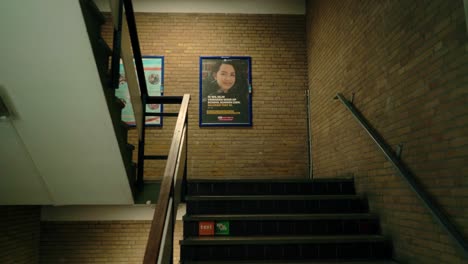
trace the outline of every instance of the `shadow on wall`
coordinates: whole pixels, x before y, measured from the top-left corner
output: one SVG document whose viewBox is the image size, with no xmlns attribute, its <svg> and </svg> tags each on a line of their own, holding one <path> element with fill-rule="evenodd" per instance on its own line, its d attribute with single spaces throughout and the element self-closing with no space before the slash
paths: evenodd
<svg viewBox="0 0 468 264">
<path fill-rule="evenodd" d="M 19 115 L 18 116 L 17 112 L 13 106 L 13 102 L 7 92 L 4 86 L 0 84 L 0 120 L 9 118 L 14 119 L 18 119 Z"/>
</svg>

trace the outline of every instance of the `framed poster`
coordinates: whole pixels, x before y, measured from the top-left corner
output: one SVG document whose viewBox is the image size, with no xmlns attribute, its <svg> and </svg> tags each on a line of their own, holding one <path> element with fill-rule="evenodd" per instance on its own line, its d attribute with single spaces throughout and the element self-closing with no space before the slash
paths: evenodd
<svg viewBox="0 0 468 264">
<path fill-rule="evenodd" d="M 252 126 L 252 99 L 251 76 L 251 57 L 226 57 L 200 57 L 200 95 L 199 102 L 200 106 L 199 113 L 199 126 Z"/>
<path fill-rule="evenodd" d="M 148 92 L 150 96 L 159 96 L 163 95 L 164 77 L 164 57 L 160 56 L 142 56 L 143 64 Z M 122 61 L 121 60 L 120 67 L 119 88 L 117 89 L 115 94 L 125 105 L 122 111 L 122 120 L 128 124 L 128 125 L 135 126 L 135 118 L 131 102 L 125 73 Z M 162 118 L 158 116 L 146 117 L 145 125 L 156 126 L 162 126 Z M 163 106 L 158 104 L 150 104 L 146 106 L 146 111 L 150 113 L 161 113 Z"/>
</svg>

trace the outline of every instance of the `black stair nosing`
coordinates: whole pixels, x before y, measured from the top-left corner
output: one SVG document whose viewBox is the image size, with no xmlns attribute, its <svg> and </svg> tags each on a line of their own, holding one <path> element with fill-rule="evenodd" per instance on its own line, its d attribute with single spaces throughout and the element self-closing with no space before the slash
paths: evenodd
<svg viewBox="0 0 468 264">
<path fill-rule="evenodd" d="M 290 221 L 305 220 L 330 220 L 335 219 L 358 220 L 378 220 L 378 215 L 371 213 L 337 213 L 333 214 L 329 213 L 317 213 L 313 214 L 229 214 L 225 215 L 221 214 L 201 214 L 187 215 L 183 216 L 183 221 L 198 221 L 221 220 L 228 220 L 235 221 L 233 220 L 252 221 L 262 220 L 281 221 L 286 220 Z"/>
<path fill-rule="evenodd" d="M 180 245 L 194 246 L 209 245 L 246 245 L 271 244 L 279 245 L 290 244 L 337 244 L 356 243 L 379 242 L 386 242 L 390 240 L 382 235 L 342 235 L 338 236 L 238 236 L 234 237 L 230 236 L 212 236 L 190 237 L 180 240 Z"/>
<path fill-rule="evenodd" d="M 307 260 L 301 261 L 291 260 L 293 261 L 285 260 L 270 260 L 248 261 L 241 261 L 243 260 L 235 261 L 190 261 L 192 260 L 180 262 L 186 264 L 263 264 L 267 263 L 274 264 L 400 264 L 393 260 L 385 260 L 367 259 L 365 260 L 332 260 L 328 261 L 324 260 Z"/>
<path fill-rule="evenodd" d="M 197 201 L 230 200 L 239 200 L 243 201 L 250 200 L 309 200 L 342 200 L 346 199 L 355 200 L 359 200 L 364 198 L 364 196 L 355 194 L 345 194 L 323 195 L 316 195 L 313 194 L 309 195 L 191 195 L 185 196 L 185 201 Z"/>
<path fill-rule="evenodd" d="M 312 183 L 316 182 L 320 183 L 335 182 L 354 182 L 354 178 L 350 178 L 329 178 L 307 179 L 302 179 L 274 178 L 270 179 L 268 178 L 264 179 L 260 178 L 261 179 L 241 179 L 243 178 L 235 179 L 188 179 L 188 184 L 195 183 Z"/>
<path fill-rule="evenodd" d="M 180 262 L 186 264 L 267 264 L 265 263 L 274 264 L 400 264 L 394 260 L 390 260 L 382 259 L 383 260 L 375 259 L 366 259 L 364 260 L 332 260 L 328 261 L 324 260 L 305 260 L 301 261 L 291 260 L 293 261 L 285 260 L 270 260 L 248 261 L 241 261 L 243 260 L 235 261 L 191 261 L 191 260 Z"/>
</svg>

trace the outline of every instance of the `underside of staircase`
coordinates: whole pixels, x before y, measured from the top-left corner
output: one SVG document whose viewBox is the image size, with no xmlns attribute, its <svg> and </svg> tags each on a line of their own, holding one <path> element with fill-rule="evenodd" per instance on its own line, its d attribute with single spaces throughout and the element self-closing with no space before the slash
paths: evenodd
<svg viewBox="0 0 468 264">
<path fill-rule="evenodd" d="M 112 50 L 101 35 L 101 26 L 105 23 L 106 19 L 92 0 L 80 0 L 82 11 L 96 63 L 105 97 L 112 122 L 115 134 L 125 168 L 131 190 L 134 197 L 137 195 L 136 183 L 136 163 L 132 161 L 132 157 L 135 147 L 128 143 L 128 133 L 129 127 L 126 123 L 122 121 L 122 109 L 124 106 L 123 102 L 115 96 L 115 90 L 119 87 L 113 87 L 110 65 L 111 59 L 113 54 Z"/>
<path fill-rule="evenodd" d="M 186 195 L 187 211 L 184 217 L 184 238 L 181 242 L 181 263 L 189 264 L 216 263 L 387 263 L 396 263 L 391 260 L 392 249 L 390 240 L 381 235 L 378 216 L 369 212 L 367 198 L 356 194 L 353 179 L 330 179 L 326 180 L 304 181 L 300 180 L 280 181 L 233 180 L 228 181 L 204 180 L 189 181 Z"/>
</svg>

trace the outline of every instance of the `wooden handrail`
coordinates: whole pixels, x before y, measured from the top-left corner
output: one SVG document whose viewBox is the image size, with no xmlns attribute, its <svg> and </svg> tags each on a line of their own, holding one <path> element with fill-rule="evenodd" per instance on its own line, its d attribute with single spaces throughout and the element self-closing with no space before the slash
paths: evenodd
<svg viewBox="0 0 468 264">
<path fill-rule="evenodd" d="M 181 170 L 177 167 L 180 166 L 185 165 L 185 161 L 180 160 L 186 153 L 180 153 L 185 150 L 186 138 L 186 126 L 187 114 L 190 97 L 190 95 L 185 94 L 182 101 L 172 140 L 166 165 L 154 214 L 151 226 L 143 263 L 148 264 L 152 264 L 157 263 L 159 257 L 161 257 L 164 253 L 164 242 L 169 234 L 172 240 L 173 227 L 175 216 L 174 208 L 177 208 L 177 203 L 178 199 L 173 199 L 178 194 L 174 191 L 175 183 L 177 180 L 177 174 L 180 175 Z M 165 229 L 170 231 L 165 233 Z M 169 225 L 173 225 L 172 226 L 168 228 Z M 173 215 L 170 217 L 167 215 Z"/>
<path fill-rule="evenodd" d="M 352 102 L 348 101 L 341 93 L 338 93 L 335 98 L 342 102 L 346 108 L 350 111 L 356 120 L 364 129 L 376 144 L 390 162 L 401 177 L 405 180 L 434 218 L 437 221 L 453 240 L 460 250 L 463 255 L 468 259 L 468 245 L 463 236 L 449 218 L 433 201 L 429 194 L 423 189 L 407 166 L 398 157 L 377 131 L 373 128 Z"/>
</svg>

